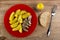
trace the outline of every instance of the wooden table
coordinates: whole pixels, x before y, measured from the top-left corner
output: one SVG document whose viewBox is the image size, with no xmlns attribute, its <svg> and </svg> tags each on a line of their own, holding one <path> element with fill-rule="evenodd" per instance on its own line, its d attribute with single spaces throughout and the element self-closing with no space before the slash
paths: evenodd
<svg viewBox="0 0 60 40">
<path fill-rule="evenodd" d="M 36 1 L 29 0 L 28 2 L 28 0 L 24 1 L 26 0 L 22 1 L 24 0 L 18 1 L 19 0 L 15 1 L 17 0 L 13 1 L 15 0 L 11 1 L 12 0 L 9 1 L 5 0 L 7 1 L 1 0 L 0 1 L 0 28 L 2 32 L 1 34 L 2 34 L 8 38 L 10 40 L 60 40 L 60 1 L 58 0 L 36 0 L 38 1 L 34 0 Z M 51 28 L 51 34 L 48 38 L 46 32 L 47 32 L 47 28 L 49 27 L 44 28 L 40 26 L 37 24 L 37 26 L 33 33 L 27 37 L 23 38 L 17 38 L 12 36 L 8 33 L 4 27 L 4 25 L 3 21 L 5 12 L 12 6 L 15 4 L 20 4 L 18 3 L 23 4 L 24 4 L 28 5 L 33 8 L 35 4 L 36 5 L 38 3 L 40 2 L 44 3 L 45 7 L 45 11 L 50 11 L 53 5 L 57 5 L 58 7 L 56 13 L 56 14 L 53 18 Z M 38 18 L 38 16 L 39 12 L 36 12 Z M 7 16 L 8 16 L 8 15 L 7 14 Z"/>
</svg>

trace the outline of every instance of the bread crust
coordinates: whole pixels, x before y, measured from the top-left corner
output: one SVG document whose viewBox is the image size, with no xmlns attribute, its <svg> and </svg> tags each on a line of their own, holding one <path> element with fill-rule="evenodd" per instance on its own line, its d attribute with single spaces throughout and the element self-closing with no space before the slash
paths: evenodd
<svg viewBox="0 0 60 40">
<path fill-rule="evenodd" d="M 43 12 L 39 15 L 39 23 L 42 27 L 47 27 L 49 25 L 50 19 L 51 18 L 51 13 L 47 11 Z M 44 26 L 44 19 L 45 19 L 46 22 Z M 44 14 L 48 14 L 45 16 Z M 45 18 L 42 18 L 42 16 Z M 44 16 L 43 15 L 44 15 Z M 47 16 L 47 17 L 46 17 Z M 43 22 L 43 23 L 42 22 Z"/>
</svg>

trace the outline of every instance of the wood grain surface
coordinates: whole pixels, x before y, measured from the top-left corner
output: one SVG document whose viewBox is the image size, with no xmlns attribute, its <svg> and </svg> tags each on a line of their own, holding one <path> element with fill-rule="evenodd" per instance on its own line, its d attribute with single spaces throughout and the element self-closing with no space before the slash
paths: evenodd
<svg viewBox="0 0 60 40">
<path fill-rule="evenodd" d="M 60 0 L 33 0 L 35 1 L 31 0 L 19 0 L 21 1 L 17 0 L 12 0 L 14 1 L 10 0 L 0 0 L 0 31 L 2 31 L 0 34 L 4 35 L 5 36 L 10 40 L 60 40 Z M 53 5 L 57 5 L 58 9 L 57 7 L 56 14 L 53 18 L 51 28 L 51 34 L 48 38 L 46 33 L 47 31 L 47 29 L 48 27 L 45 28 L 41 27 L 38 23 L 37 26 L 33 33 L 27 37 L 23 38 L 17 38 L 10 35 L 6 30 L 4 26 L 4 21 L 3 23 L 5 13 L 10 7 L 16 4 L 24 4 L 28 5 L 33 8 L 33 6 L 34 8 L 36 4 L 40 2 L 44 3 L 45 7 L 45 9 L 43 10 L 47 11 L 51 11 L 51 9 Z M 39 16 L 37 15 L 41 13 L 36 11 L 37 17 Z M 8 16 L 8 15 L 7 14 L 7 16 Z"/>
</svg>

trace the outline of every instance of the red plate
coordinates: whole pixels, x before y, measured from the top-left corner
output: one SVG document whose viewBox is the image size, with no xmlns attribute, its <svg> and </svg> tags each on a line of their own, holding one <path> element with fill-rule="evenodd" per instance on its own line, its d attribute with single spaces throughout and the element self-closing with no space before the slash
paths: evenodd
<svg viewBox="0 0 60 40">
<path fill-rule="evenodd" d="M 35 13 L 33 9 L 28 6 L 24 4 L 17 4 L 13 6 L 9 9 L 7 11 L 4 17 L 4 24 L 6 29 L 12 36 L 19 37 L 25 37 L 29 35 L 33 32 L 36 27 L 37 23 L 37 18 Z M 32 23 L 30 27 L 28 32 L 19 33 L 18 31 L 12 31 L 12 30 L 9 23 L 9 19 L 11 12 L 16 11 L 18 9 L 25 10 L 31 13 L 32 17 Z"/>
</svg>

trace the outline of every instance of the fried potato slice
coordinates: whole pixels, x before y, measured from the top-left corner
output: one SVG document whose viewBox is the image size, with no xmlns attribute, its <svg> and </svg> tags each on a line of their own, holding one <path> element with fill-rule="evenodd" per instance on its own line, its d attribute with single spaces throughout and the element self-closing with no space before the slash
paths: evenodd
<svg viewBox="0 0 60 40">
<path fill-rule="evenodd" d="M 18 21 L 19 23 L 23 23 L 22 15 L 19 15 Z"/>
<path fill-rule="evenodd" d="M 14 12 L 12 12 L 9 18 L 10 21 L 14 19 Z"/>
<path fill-rule="evenodd" d="M 17 22 L 17 18 L 16 18 L 13 20 L 9 21 L 10 24 L 15 24 L 13 23 Z"/>
<path fill-rule="evenodd" d="M 12 29 L 12 31 L 18 31 L 20 29 L 20 25 L 16 26 L 18 27 Z"/>
<path fill-rule="evenodd" d="M 19 30 L 20 33 L 22 33 L 23 29 L 22 31 L 22 26 L 23 25 L 19 24 L 20 29 Z"/>
<path fill-rule="evenodd" d="M 20 9 L 16 10 L 15 18 L 16 16 L 17 18 L 20 14 L 21 10 Z"/>
<path fill-rule="evenodd" d="M 14 28 L 18 26 L 18 22 L 15 23 L 10 25 L 12 29 L 13 28 Z"/>
<path fill-rule="evenodd" d="M 20 14 L 22 15 L 26 13 L 28 13 L 24 10 L 22 10 Z"/>
<path fill-rule="evenodd" d="M 29 12 L 23 15 L 22 16 L 23 19 L 25 19 L 30 16 L 30 13 Z"/>
</svg>

